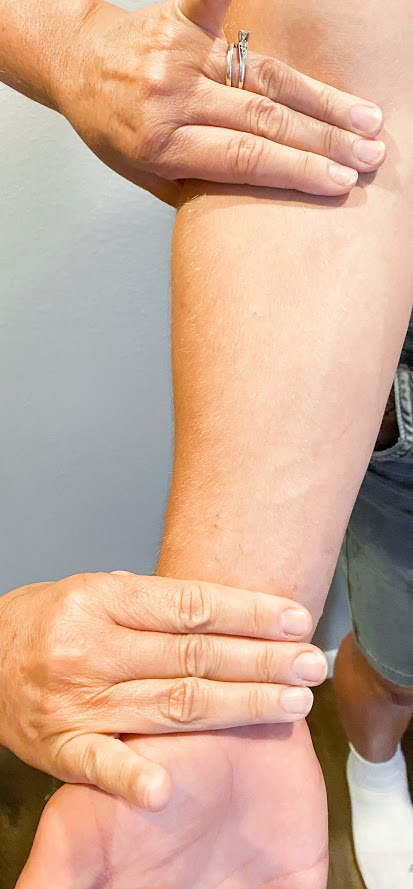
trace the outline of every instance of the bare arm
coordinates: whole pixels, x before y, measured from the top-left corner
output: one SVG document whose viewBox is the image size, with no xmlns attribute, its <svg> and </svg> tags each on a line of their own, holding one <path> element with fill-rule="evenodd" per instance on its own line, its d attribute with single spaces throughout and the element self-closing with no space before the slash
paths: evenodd
<svg viewBox="0 0 413 889">
<path fill-rule="evenodd" d="M 233 28 L 249 23 L 257 49 L 280 55 L 315 76 L 326 76 L 340 88 L 370 92 L 385 110 L 388 159 L 372 183 L 361 182 L 346 201 L 311 199 L 292 193 L 204 187 L 197 182 L 188 188 L 188 200 L 179 211 L 174 240 L 173 279 L 173 352 L 176 410 L 176 449 L 173 482 L 159 569 L 178 572 L 289 594 L 308 605 L 317 621 L 322 609 L 347 521 L 372 450 L 408 322 L 413 290 L 411 239 L 413 208 L 413 163 L 411 158 L 413 74 L 410 48 L 413 37 L 413 16 L 408 0 L 399 0 L 391 12 L 384 1 L 360 10 L 358 4 L 302 1 L 250 4 L 241 0 L 232 11 Z M 309 50 L 308 33 L 318 35 L 317 54 Z"/>
<path fill-rule="evenodd" d="M 89 0 L 44 0 L 40 2 L 1 0 L 0 5 L 1 22 L 0 33 L 0 80 L 32 99 L 57 110 L 57 95 L 62 81 L 69 78 L 68 57 L 93 6 Z"/>
</svg>

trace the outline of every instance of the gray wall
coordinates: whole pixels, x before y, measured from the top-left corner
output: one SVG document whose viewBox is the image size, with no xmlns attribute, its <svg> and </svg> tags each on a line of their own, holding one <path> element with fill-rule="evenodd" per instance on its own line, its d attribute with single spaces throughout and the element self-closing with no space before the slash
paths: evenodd
<svg viewBox="0 0 413 889">
<path fill-rule="evenodd" d="M 174 212 L 103 167 L 85 147 L 62 118 L 3 87 L 0 92 L 0 288 L 0 591 L 26 582 L 56 577 L 82 569 L 112 569 L 119 566 L 149 573 L 155 562 L 170 471 L 172 436 L 169 361 L 169 244 Z"/>
<path fill-rule="evenodd" d="M 0 86 L 0 592 L 37 580 L 56 578 L 82 570 L 109 570 L 120 567 L 148 574 L 155 564 L 171 465 L 172 437 L 168 326 L 169 306 L 169 244 L 174 212 L 106 169 L 85 147 L 61 117 Z M 334 598 L 319 638 L 326 647 L 333 648 L 347 627 L 347 609 L 340 591 Z"/>
</svg>

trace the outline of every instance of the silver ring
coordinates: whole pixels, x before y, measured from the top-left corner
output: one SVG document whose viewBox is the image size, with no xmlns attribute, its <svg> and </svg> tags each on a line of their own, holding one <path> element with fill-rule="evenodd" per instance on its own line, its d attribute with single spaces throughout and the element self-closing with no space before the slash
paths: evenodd
<svg viewBox="0 0 413 889">
<path fill-rule="evenodd" d="M 226 81 L 226 86 L 232 87 L 232 78 L 233 60 L 235 49 L 235 45 L 236 44 L 232 43 L 228 45 L 227 58 Z"/>
<path fill-rule="evenodd" d="M 250 37 L 250 31 L 240 30 L 238 36 L 238 47 L 237 45 L 239 61 L 239 79 L 238 88 L 243 89 L 245 84 L 246 70 L 248 55 L 248 45 Z"/>
</svg>

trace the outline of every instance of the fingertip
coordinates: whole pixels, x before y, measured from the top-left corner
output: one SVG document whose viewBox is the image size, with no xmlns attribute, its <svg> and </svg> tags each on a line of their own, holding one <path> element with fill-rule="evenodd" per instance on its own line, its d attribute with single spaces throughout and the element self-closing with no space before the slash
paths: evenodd
<svg viewBox="0 0 413 889">
<path fill-rule="evenodd" d="M 311 614 L 306 608 L 299 606 L 294 607 L 292 603 L 281 615 L 281 628 L 284 635 L 292 636 L 298 639 L 307 637 L 312 632 L 313 626 L 313 622 Z"/>
<path fill-rule="evenodd" d="M 172 794 L 172 781 L 167 771 L 160 767 L 154 775 L 146 780 L 146 785 L 144 795 L 144 803 L 143 807 L 149 811 L 156 812 L 163 810 L 169 802 Z M 141 789 L 138 782 L 138 795 L 141 799 Z"/>
<path fill-rule="evenodd" d="M 317 686 L 322 684 L 328 676 L 328 662 L 324 652 L 314 646 L 306 650 L 302 651 L 295 660 L 293 666 L 294 674 L 299 680 L 307 685 Z"/>
<path fill-rule="evenodd" d="M 283 690 L 281 697 L 281 705 L 285 713 L 289 714 L 291 717 L 304 718 L 308 715 L 312 708 L 314 701 L 314 696 L 309 687 L 290 687 Z"/>
<path fill-rule="evenodd" d="M 357 161 L 361 162 L 361 167 L 360 172 L 370 172 L 376 169 L 384 162 L 386 154 L 386 147 L 385 143 L 379 140 L 365 139 L 357 139 L 353 146 L 353 153 Z"/>
<path fill-rule="evenodd" d="M 379 134 L 383 127 L 383 114 L 380 108 L 376 105 L 365 103 L 358 103 L 351 108 L 350 115 L 350 121 L 351 127 L 361 134 L 367 136 L 375 136 Z"/>
<path fill-rule="evenodd" d="M 352 168 L 346 167 L 336 163 L 331 163 L 329 166 L 329 175 L 331 180 L 334 184 L 339 186 L 346 191 L 348 191 L 355 186 L 358 180 L 358 172 Z"/>
</svg>

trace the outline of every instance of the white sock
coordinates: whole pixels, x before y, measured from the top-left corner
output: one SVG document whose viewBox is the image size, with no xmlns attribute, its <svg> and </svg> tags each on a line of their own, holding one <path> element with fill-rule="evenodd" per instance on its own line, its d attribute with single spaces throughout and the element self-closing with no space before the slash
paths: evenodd
<svg viewBox="0 0 413 889">
<path fill-rule="evenodd" d="M 364 760 L 350 744 L 350 752 L 347 765 L 347 777 L 351 800 L 353 836 L 356 859 L 367 889 L 413 889 L 413 807 L 409 791 L 405 760 L 400 745 L 393 758 L 386 762 L 376 764 Z"/>
</svg>

